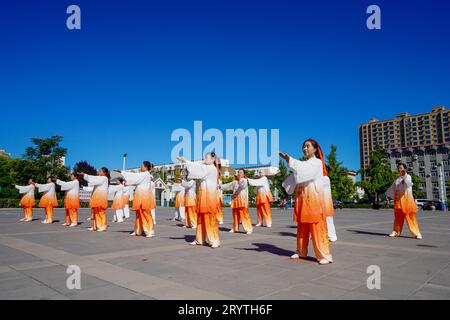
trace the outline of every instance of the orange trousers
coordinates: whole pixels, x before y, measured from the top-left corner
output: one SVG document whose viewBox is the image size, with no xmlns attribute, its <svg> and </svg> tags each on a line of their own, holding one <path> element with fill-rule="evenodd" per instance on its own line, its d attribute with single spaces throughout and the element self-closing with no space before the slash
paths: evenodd
<svg viewBox="0 0 450 320">
<path fill-rule="evenodd" d="M 306 223 L 298 222 L 297 233 L 297 250 L 299 255 L 303 257 L 307 257 L 310 234 L 315 254 L 318 260 L 325 259 L 331 262 L 332 260 L 332 256 L 330 250 L 328 235 L 327 225 L 325 220 L 321 221 L 317 223 Z"/>
<path fill-rule="evenodd" d="M 136 216 L 134 231 L 136 235 L 142 235 L 142 233 L 149 234 L 153 231 L 154 227 L 154 223 L 153 218 L 151 212 L 151 210 L 139 209 L 140 210 L 135 210 Z"/>
<path fill-rule="evenodd" d="M 78 210 L 76 209 L 66 209 L 65 214 L 65 223 L 69 225 L 77 225 L 78 223 Z"/>
<path fill-rule="evenodd" d="M 221 202 L 218 203 L 217 212 L 217 219 L 219 223 L 223 223 L 223 215 Z"/>
<path fill-rule="evenodd" d="M 271 209 L 270 204 L 269 202 L 265 202 L 258 205 L 257 204 L 257 209 L 258 223 L 263 224 L 263 223 L 267 226 L 271 226 L 272 224 Z"/>
<path fill-rule="evenodd" d="M 24 218 L 27 220 L 32 220 L 33 212 L 33 207 L 25 207 L 23 208 L 24 214 Z"/>
<path fill-rule="evenodd" d="M 195 210 L 195 206 L 187 206 L 189 207 L 185 207 L 185 214 L 186 220 L 185 218 L 185 223 L 187 227 L 196 227 L 197 223 L 197 216 Z"/>
<path fill-rule="evenodd" d="M 248 208 L 244 207 L 240 207 L 242 208 L 233 208 L 233 224 L 232 228 L 235 232 L 239 231 L 239 225 L 241 221 L 243 227 L 246 232 L 250 232 L 254 230 L 253 229 L 250 214 L 249 216 Z"/>
<path fill-rule="evenodd" d="M 195 239 L 197 243 L 202 244 L 206 241 L 208 244 L 212 245 L 216 244 L 220 244 L 217 217 L 215 213 L 197 213 L 197 224 L 196 237 Z"/>
<path fill-rule="evenodd" d="M 92 227 L 95 230 L 106 230 L 107 228 L 107 218 L 106 209 L 105 209 L 98 207 L 93 207 L 92 210 L 93 218 L 91 219 Z"/>
<path fill-rule="evenodd" d="M 416 237 L 420 234 L 419 225 L 416 217 L 416 213 L 412 214 L 406 214 L 400 209 L 394 209 L 394 223 L 393 230 L 399 235 L 401 234 L 403 227 L 404 221 L 406 220 L 409 229 L 413 236 Z"/>
<path fill-rule="evenodd" d="M 53 221 L 53 208 L 52 206 L 48 206 L 46 207 L 45 208 L 45 217 L 46 215 L 45 221 L 49 222 L 47 223 L 52 223 Z"/>
</svg>

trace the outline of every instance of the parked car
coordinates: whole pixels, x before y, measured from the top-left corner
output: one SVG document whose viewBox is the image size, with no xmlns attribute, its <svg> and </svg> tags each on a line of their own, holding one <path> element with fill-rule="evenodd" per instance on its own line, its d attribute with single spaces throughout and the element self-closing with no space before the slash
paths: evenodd
<svg viewBox="0 0 450 320">
<path fill-rule="evenodd" d="M 416 204 L 419 209 L 422 209 L 425 204 L 431 201 L 434 201 L 430 199 L 416 199 Z"/>
<path fill-rule="evenodd" d="M 334 209 L 342 209 L 343 207 L 343 202 L 338 200 L 333 200 L 333 203 Z"/>
<path fill-rule="evenodd" d="M 442 202 L 436 200 L 432 200 L 425 203 L 422 207 L 423 210 L 438 210 L 436 211 L 442 210 Z"/>
</svg>

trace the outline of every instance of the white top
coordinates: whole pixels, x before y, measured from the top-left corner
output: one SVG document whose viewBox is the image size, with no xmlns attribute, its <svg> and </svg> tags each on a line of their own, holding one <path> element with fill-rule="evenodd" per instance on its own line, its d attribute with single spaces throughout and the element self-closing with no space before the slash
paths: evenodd
<svg viewBox="0 0 450 320">
<path fill-rule="evenodd" d="M 66 191 L 66 194 L 75 195 L 73 196 L 78 196 L 79 192 L 79 182 L 78 180 L 74 180 L 69 182 L 65 182 L 58 179 L 55 183 L 61 186 L 61 191 Z"/>
<path fill-rule="evenodd" d="M 194 197 L 196 196 L 196 184 L 194 180 L 187 181 L 183 180 L 181 184 L 185 189 L 185 194 L 187 194 Z"/>
<path fill-rule="evenodd" d="M 149 171 L 146 171 L 137 173 L 125 172 L 121 172 L 124 177 L 128 185 L 133 185 L 137 186 L 136 188 L 136 192 L 139 191 L 145 192 L 152 191 L 152 184 L 154 184 L 152 180 L 152 176 Z"/>
<path fill-rule="evenodd" d="M 410 175 L 406 174 L 405 176 L 399 176 L 395 179 L 393 183 L 388 189 L 385 193 L 389 198 L 394 199 L 395 192 L 401 195 L 405 194 L 409 195 L 413 195 L 412 187 L 413 185 L 412 179 Z"/>
<path fill-rule="evenodd" d="M 52 196 L 55 194 L 55 184 L 52 182 L 53 183 L 41 184 L 36 183 L 35 185 L 38 189 L 38 192 L 42 193 L 43 192 L 44 192 L 49 195 Z"/>
<path fill-rule="evenodd" d="M 33 185 L 21 186 L 15 185 L 15 188 L 18 189 L 20 194 L 24 194 L 25 193 L 29 196 L 34 197 L 34 187 Z"/>
<path fill-rule="evenodd" d="M 85 174 L 84 174 L 83 178 L 88 182 L 89 186 L 89 187 L 93 187 L 93 190 L 96 191 L 98 190 L 107 194 L 108 190 L 108 186 L 109 182 L 107 177 L 105 176 L 96 176 Z"/>
<path fill-rule="evenodd" d="M 256 193 L 258 193 L 264 191 L 267 193 L 271 192 L 270 191 L 270 184 L 268 178 L 265 176 L 262 177 L 258 179 L 254 179 L 248 178 L 248 182 L 250 186 L 252 186 L 256 187 Z"/>
<path fill-rule="evenodd" d="M 289 161 L 288 166 L 292 173 L 282 184 L 288 194 L 292 194 L 295 190 L 297 186 L 302 187 L 306 187 L 312 183 L 316 187 L 316 191 L 323 189 L 323 165 L 321 160 L 314 156 L 306 161 L 301 161 L 290 157 Z"/>
</svg>

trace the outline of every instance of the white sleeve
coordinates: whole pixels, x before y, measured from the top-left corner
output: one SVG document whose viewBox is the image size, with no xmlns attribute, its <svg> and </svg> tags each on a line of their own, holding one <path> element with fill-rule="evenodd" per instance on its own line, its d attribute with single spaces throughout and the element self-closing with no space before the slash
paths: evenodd
<svg viewBox="0 0 450 320">
<path fill-rule="evenodd" d="M 94 188 L 91 186 L 86 186 L 88 187 L 84 186 L 83 186 L 82 190 L 83 188 L 83 190 L 88 192 L 92 192 Z"/>
<path fill-rule="evenodd" d="M 230 182 L 225 184 L 221 184 L 220 186 L 220 189 L 224 191 L 234 191 L 235 181 Z"/>
<path fill-rule="evenodd" d="M 18 189 L 20 194 L 27 193 L 31 190 L 32 186 L 31 185 L 27 186 L 21 186 L 15 185 L 15 188 Z"/>
<path fill-rule="evenodd" d="M 282 185 L 288 194 L 293 194 L 294 190 L 295 192 L 296 184 L 296 180 L 294 174 L 290 174 L 283 182 Z"/>
<path fill-rule="evenodd" d="M 176 192 L 180 192 L 184 190 L 184 189 L 185 188 L 180 185 L 173 185 L 172 188 L 173 191 Z"/>
<path fill-rule="evenodd" d="M 43 193 L 41 192 L 46 192 L 50 190 L 52 184 L 51 183 L 45 184 L 37 184 L 36 182 L 35 186 L 38 188 L 38 192 Z"/>
<path fill-rule="evenodd" d="M 253 179 L 249 178 L 247 179 L 250 186 L 260 187 L 264 187 L 265 186 L 264 179 L 260 178 L 261 179 Z"/>
<path fill-rule="evenodd" d="M 108 190 L 109 193 L 117 193 L 115 192 L 119 191 L 119 186 L 117 185 L 109 185 Z"/>
<path fill-rule="evenodd" d="M 207 165 L 203 164 L 199 164 L 191 162 L 186 162 L 187 169 L 188 173 L 188 178 L 195 179 L 202 179 L 206 177 L 208 172 L 207 167 Z"/>
<path fill-rule="evenodd" d="M 413 185 L 412 179 L 410 175 L 408 173 L 407 176 L 406 174 L 404 178 L 403 176 L 403 181 L 404 181 L 407 187 L 412 187 Z"/>
<path fill-rule="evenodd" d="M 386 196 L 392 199 L 394 199 L 395 187 L 395 181 L 387 190 L 385 193 Z"/>
<path fill-rule="evenodd" d="M 238 183 L 238 187 L 235 193 L 237 194 L 241 192 L 242 190 L 246 189 L 247 185 L 246 181 L 244 180 L 246 179 L 240 179 Z"/>
<path fill-rule="evenodd" d="M 79 182 L 76 180 L 68 182 L 65 182 L 58 179 L 55 183 L 61 186 L 61 191 L 67 191 L 76 188 L 78 184 L 77 182 Z"/>
<path fill-rule="evenodd" d="M 146 176 L 146 172 L 134 173 L 126 172 L 122 172 L 122 174 L 128 185 L 137 185 L 141 183 L 145 180 Z"/>
<path fill-rule="evenodd" d="M 96 176 L 85 174 L 84 173 L 83 179 L 87 181 L 89 185 L 93 186 L 102 185 L 104 182 L 103 176 Z"/>
<path fill-rule="evenodd" d="M 293 172 L 295 176 L 297 184 L 305 182 L 312 180 L 316 177 L 322 168 L 322 167 L 318 165 L 318 162 L 314 161 L 301 161 L 290 157 L 288 165 Z"/>
</svg>

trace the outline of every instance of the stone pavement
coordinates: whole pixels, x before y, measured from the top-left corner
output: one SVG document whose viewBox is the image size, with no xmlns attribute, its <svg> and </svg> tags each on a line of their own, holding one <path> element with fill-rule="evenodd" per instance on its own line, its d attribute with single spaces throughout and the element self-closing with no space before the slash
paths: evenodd
<svg viewBox="0 0 450 320">
<path fill-rule="evenodd" d="M 389 238 L 394 214 L 391 210 L 344 209 L 338 211 L 335 220 L 339 240 L 331 246 L 334 263 L 322 267 L 314 260 L 289 260 L 296 248 L 296 227 L 292 221 L 292 210 L 273 209 L 273 228 L 255 228 L 252 235 L 228 233 L 231 220 L 231 209 L 224 208 L 225 225 L 220 226 L 222 246 L 217 249 L 188 245 L 194 238 L 194 230 L 183 228 L 179 222 L 168 221 L 173 215 L 173 208 L 157 208 L 156 238 L 128 237 L 134 222 L 134 216 L 120 224 L 110 222 L 110 229 L 105 233 L 87 231 L 89 210 L 80 208 L 80 226 L 73 228 L 62 227 L 64 213 L 62 209 L 55 209 L 55 223 L 46 226 L 38 221 L 44 217 L 43 209 L 34 209 L 34 221 L 30 223 L 17 223 L 22 214 L 20 209 L 0 209 L 0 299 L 296 299 L 450 299 L 450 214 L 438 212 L 419 212 L 418 217 L 424 240 L 413 240 L 406 226 L 401 238 Z M 69 290 L 66 285 L 68 265 L 78 265 L 81 270 L 81 289 Z M 367 286 L 367 268 L 372 265 L 379 266 L 381 271 L 381 288 L 369 290 Z M 256 221 L 256 209 L 251 209 L 252 221 Z M 108 220 L 112 221 L 112 212 L 108 212 Z M 310 245 L 310 256 L 315 256 Z"/>
</svg>

